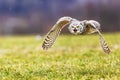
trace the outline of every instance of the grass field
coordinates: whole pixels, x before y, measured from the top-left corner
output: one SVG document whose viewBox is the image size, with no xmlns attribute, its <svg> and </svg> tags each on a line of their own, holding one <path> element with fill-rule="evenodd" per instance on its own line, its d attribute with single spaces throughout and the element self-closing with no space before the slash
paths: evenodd
<svg viewBox="0 0 120 80">
<path fill-rule="evenodd" d="M 41 47 L 41 44 L 43 40 L 43 38 L 40 40 L 36 40 L 36 36 L 26 36 L 0 37 L 0 80 L 120 80 L 120 33 L 114 33 L 110 34 L 104 34 L 104 36 L 111 49 L 111 54 L 105 54 L 102 50 L 99 40 L 99 36 L 95 34 L 94 35 L 80 36 L 75 36 L 71 35 L 67 36 L 63 35 L 59 37 L 53 46 L 47 51 L 43 51 Z"/>
</svg>

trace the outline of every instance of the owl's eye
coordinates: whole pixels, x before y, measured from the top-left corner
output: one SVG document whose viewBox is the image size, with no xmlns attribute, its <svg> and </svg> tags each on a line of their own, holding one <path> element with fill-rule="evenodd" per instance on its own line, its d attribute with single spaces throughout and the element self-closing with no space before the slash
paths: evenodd
<svg viewBox="0 0 120 80">
<path fill-rule="evenodd" d="M 70 26 L 73 28 L 74 28 L 74 26 Z"/>
<path fill-rule="evenodd" d="M 79 28 L 79 26 L 76 27 Z"/>
</svg>

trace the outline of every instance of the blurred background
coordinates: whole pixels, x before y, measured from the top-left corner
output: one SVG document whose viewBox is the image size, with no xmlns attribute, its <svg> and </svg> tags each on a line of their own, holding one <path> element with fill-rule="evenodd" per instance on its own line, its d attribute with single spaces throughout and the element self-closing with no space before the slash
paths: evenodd
<svg viewBox="0 0 120 80">
<path fill-rule="evenodd" d="M 70 16 L 77 19 L 82 20 L 88 19 L 87 20 L 93 19 L 98 21 L 101 23 L 102 31 L 105 32 L 116 32 L 120 31 L 120 0 L 0 0 L 0 35 L 4 35 L 23 34 L 46 34 L 48 31 L 55 23 L 60 17 L 66 16 Z M 63 33 L 68 33 L 68 32 L 67 28 L 63 30 Z"/>
</svg>

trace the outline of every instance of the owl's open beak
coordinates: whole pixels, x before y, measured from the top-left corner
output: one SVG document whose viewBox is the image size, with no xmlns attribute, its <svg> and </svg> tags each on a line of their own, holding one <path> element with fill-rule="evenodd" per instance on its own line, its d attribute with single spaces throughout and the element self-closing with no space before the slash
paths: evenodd
<svg viewBox="0 0 120 80">
<path fill-rule="evenodd" d="M 77 31 L 77 29 L 72 30 L 76 33 Z"/>
</svg>

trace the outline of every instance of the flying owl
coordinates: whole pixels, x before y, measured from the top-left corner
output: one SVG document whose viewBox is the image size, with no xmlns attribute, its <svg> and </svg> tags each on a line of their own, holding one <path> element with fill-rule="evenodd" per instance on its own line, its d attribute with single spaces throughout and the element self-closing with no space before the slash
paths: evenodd
<svg viewBox="0 0 120 80">
<path fill-rule="evenodd" d="M 98 33 L 100 37 L 100 41 L 102 48 L 103 49 L 105 53 L 110 53 L 110 50 L 101 33 L 99 30 L 100 30 L 100 23 L 94 20 L 86 20 L 80 21 L 76 19 L 66 16 L 67 17 L 64 17 L 60 18 L 48 33 L 45 38 L 43 43 L 42 46 L 43 49 L 46 50 L 52 46 L 56 39 L 59 35 L 61 31 L 65 26 L 69 24 L 68 31 L 69 29 L 70 33 L 77 35 L 82 34 L 91 34 L 96 32 Z"/>
</svg>

